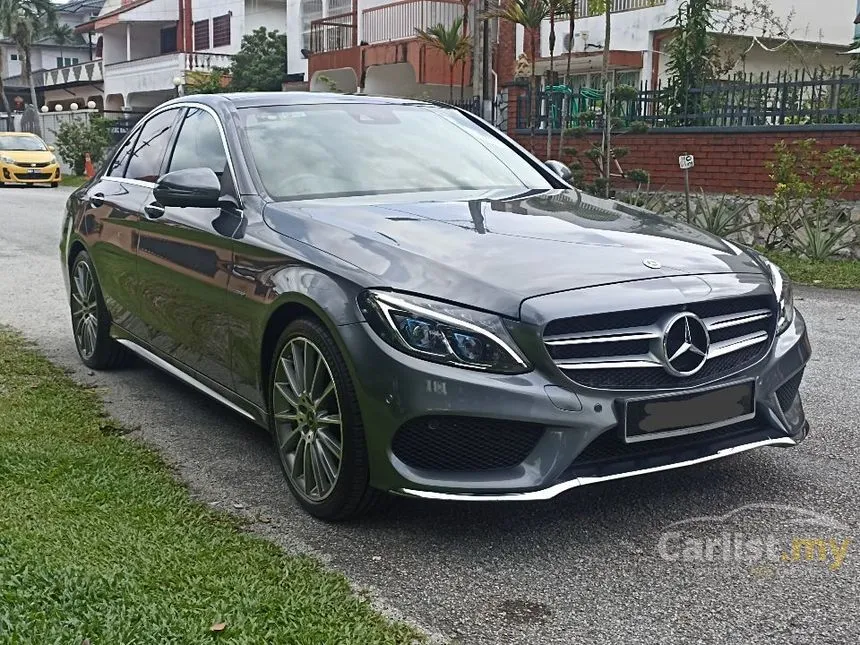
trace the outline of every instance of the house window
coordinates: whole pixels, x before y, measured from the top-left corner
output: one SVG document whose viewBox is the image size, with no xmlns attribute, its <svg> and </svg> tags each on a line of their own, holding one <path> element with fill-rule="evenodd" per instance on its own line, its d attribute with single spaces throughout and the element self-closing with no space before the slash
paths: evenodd
<svg viewBox="0 0 860 645">
<path fill-rule="evenodd" d="M 19 59 L 19 58 L 18 54 L 14 53 L 12 53 L 10 59 L 13 61 L 18 61 Z"/>
<path fill-rule="evenodd" d="M 230 45 L 231 41 L 231 15 L 230 13 L 212 18 L 212 47 L 218 47 Z"/>
<path fill-rule="evenodd" d="M 194 48 L 197 52 L 211 48 L 210 47 L 209 19 L 194 22 Z"/>
<path fill-rule="evenodd" d="M 300 11 L 302 26 L 302 49 L 312 49 L 311 44 L 311 23 L 312 21 L 323 17 L 323 5 L 322 0 L 301 0 Z"/>
<path fill-rule="evenodd" d="M 177 51 L 177 25 L 173 25 L 169 27 L 162 28 L 160 34 L 160 53 L 162 54 L 171 53 Z"/>
</svg>

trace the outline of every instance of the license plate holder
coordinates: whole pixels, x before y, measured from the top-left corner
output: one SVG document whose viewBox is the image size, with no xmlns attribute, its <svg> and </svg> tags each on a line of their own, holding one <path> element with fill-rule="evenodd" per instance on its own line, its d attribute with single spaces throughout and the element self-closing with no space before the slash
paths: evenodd
<svg viewBox="0 0 860 645">
<path fill-rule="evenodd" d="M 755 383 L 752 379 L 689 392 L 664 394 L 623 400 L 621 405 L 622 437 L 625 442 L 630 443 L 701 432 L 740 422 L 754 418 L 756 413 Z"/>
</svg>

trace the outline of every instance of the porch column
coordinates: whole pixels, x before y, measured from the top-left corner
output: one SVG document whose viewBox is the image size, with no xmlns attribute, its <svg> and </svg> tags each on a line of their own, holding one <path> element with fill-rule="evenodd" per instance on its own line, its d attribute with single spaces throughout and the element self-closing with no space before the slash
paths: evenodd
<svg viewBox="0 0 860 645">
<path fill-rule="evenodd" d="M 131 23 L 127 21 L 126 26 L 126 61 L 131 61 Z"/>
</svg>

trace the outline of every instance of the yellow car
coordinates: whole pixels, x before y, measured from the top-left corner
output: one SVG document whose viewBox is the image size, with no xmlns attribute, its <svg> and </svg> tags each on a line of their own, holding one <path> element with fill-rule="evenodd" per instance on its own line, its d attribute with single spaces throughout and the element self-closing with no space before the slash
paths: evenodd
<svg viewBox="0 0 860 645">
<path fill-rule="evenodd" d="M 53 187 L 58 187 L 61 177 L 61 172 L 59 163 L 53 152 L 53 146 L 47 146 L 41 138 L 33 134 L 25 132 L 0 132 L 0 187 L 10 183 L 21 183 L 25 184 L 48 183 Z"/>
</svg>

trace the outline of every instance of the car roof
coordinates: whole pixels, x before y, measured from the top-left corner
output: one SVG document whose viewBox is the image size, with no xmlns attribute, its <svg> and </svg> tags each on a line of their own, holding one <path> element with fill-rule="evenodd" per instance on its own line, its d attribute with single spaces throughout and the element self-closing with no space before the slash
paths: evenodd
<svg viewBox="0 0 860 645">
<path fill-rule="evenodd" d="M 416 104 L 427 105 L 426 102 L 411 99 L 353 94 L 295 91 L 289 92 L 255 92 L 185 96 L 177 101 L 192 101 L 213 106 L 231 104 L 236 108 L 272 106 L 311 105 L 341 103 L 382 104 Z"/>
</svg>

